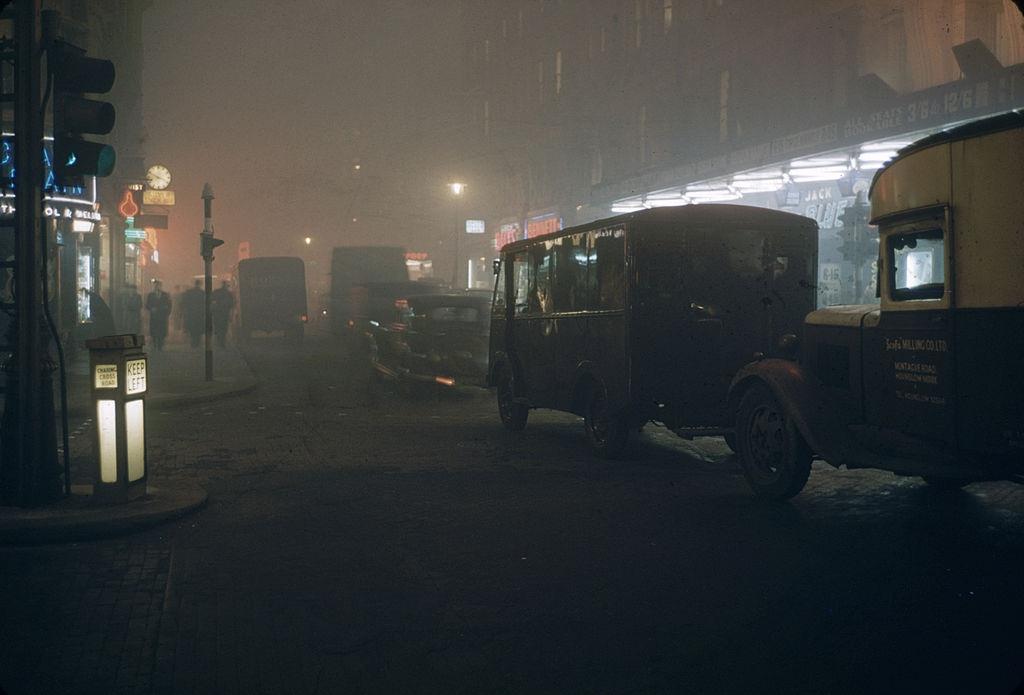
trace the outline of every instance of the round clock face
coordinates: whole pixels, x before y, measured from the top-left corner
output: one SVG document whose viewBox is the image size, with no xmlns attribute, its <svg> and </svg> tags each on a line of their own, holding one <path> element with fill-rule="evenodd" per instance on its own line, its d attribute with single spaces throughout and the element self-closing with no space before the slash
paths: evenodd
<svg viewBox="0 0 1024 695">
<path fill-rule="evenodd" d="M 168 168 L 162 165 L 152 165 L 147 172 L 147 182 L 150 188 L 158 190 L 166 189 L 169 185 L 171 180 L 171 175 Z"/>
</svg>

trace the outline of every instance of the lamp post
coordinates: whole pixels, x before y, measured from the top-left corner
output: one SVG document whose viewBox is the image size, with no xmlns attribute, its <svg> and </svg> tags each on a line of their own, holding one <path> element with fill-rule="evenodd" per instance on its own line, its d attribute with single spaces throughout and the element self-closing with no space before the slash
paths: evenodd
<svg viewBox="0 0 1024 695">
<path fill-rule="evenodd" d="M 460 214 L 461 208 L 459 203 L 467 188 L 466 184 L 461 182 L 457 182 L 448 183 L 449 190 L 454 200 L 455 232 L 453 252 L 452 289 L 458 289 L 459 281 L 459 269 L 460 259 L 459 248 L 461 233 L 461 223 Z"/>
<path fill-rule="evenodd" d="M 212 342 L 213 334 L 212 311 L 212 265 L 214 258 L 214 249 L 223 244 L 223 240 L 214 238 L 213 234 L 212 209 L 213 192 L 210 183 L 205 183 L 201 196 L 204 202 L 204 225 L 203 230 L 200 234 L 200 254 L 204 261 L 205 329 L 205 381 L 213 381 L 213 353 Z"/>
</svg>

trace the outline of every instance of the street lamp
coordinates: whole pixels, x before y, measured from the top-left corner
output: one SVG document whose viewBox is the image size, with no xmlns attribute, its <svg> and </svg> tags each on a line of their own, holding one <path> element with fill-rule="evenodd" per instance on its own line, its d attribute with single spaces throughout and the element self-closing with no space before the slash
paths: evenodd
<svg viewBox="0 0 1024 695">
<path fill-rule="evenodd" d="M 448 188 L 455 202 L 454 206 L 455 226 L 455 235 L 453 249 L 452 289 L 458 289 L 459 269 L 460 258 L 459 249 L 459 243 L 461 235 L 461 230 L 460 209 L 459 202 L 465 192 L 467 187 L 465 183 L 455 181 L 448 183 Z"/>
<path fill-rule="evenodd" d="M 307 246 L 311 245 L 312 241 L 312 238 L 308 236 L 304 238 L 304 242 Z"/>
</svg>

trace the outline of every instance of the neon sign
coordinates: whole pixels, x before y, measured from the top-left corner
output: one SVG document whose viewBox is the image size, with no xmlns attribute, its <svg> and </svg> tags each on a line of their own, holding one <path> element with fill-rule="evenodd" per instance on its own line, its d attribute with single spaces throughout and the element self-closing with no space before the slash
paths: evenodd
<svg viewBox="0 0 1024 695">
<path fill-rule="evenodd" d="M 141 211 L 135 201 L 132 191 L 126 188 L 123 197 L 118 206 L 118 210 L 122 217 L 126 218 L 126 219 L 135 217 Z"/>
<path fill-rule="evenodd" d="M 85 185 L 58 185 L 53 168 L 52 137 L 45 137 L 42 150 L 43 167 L 43 217 L 57 219 L 98 221 L 100 216 L 96 209 L 96 197 L 95 178 L 85 177 Z M 0 196 L 3 200 L 0 204 L 0 217 L 12 216 L 16 210 L 14 205 L 16 173 L 15 164 L 15 141 L 13 133 L 5 132 L 0 135 Z"/>
</svg>

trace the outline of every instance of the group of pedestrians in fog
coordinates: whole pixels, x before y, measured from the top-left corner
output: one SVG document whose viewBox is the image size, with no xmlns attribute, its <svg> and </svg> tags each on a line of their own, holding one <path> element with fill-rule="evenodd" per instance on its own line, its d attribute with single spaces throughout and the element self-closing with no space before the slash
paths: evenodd
<svg viewBox="0 0 1024 695">
<path fill-rule="evenodd" d="M 163 351 L 166 342 L 172 317 L 174 317 L 175 329 L 187 333 L 191 347 L 198 348 L 205 333 L 205 294 L 198 279 L 189 290 L 183 292 L 177 291 L 175 297 L 163 289 L 162 281 L 156 280 L 150 293 L 143 299 L 134 286 L 129 285 L 122 296 L 122 320 L 117 322 L 121 332 L 138 334 L 143 332 L 142 309 L 148 313 L 148 330 L 154 350 Z M 225 280 L 219 289 L 212 292 L 211 310 L 214 333 L 219 347 L 226 347 L 227 335 L 236 299 Z M 89 303 L 92 327 L 91 334 L 97 336 L 114 334 L 116 330 L 114 316 L 106 302 L 95 292 L 84 290 Z"/>
</svg>

